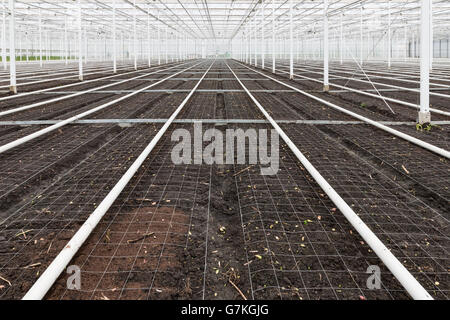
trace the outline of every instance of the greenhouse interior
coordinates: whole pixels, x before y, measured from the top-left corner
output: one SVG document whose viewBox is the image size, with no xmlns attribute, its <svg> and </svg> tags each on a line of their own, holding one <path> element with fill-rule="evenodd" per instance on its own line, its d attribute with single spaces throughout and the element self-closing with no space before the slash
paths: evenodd
<svg viewBox="0 0 450 320">
<path fill-rule="evenodd" d="M 450 0 L 4 0 L 0 2 L 0 300 L 58 300 L 233 301 L 240 304 L 251 300 L 263 315 L 262 301 L 387 300 L 448 300 L 450 291 Z M 182 310 L 198 316 L 204 309 Z"/>
</svg>

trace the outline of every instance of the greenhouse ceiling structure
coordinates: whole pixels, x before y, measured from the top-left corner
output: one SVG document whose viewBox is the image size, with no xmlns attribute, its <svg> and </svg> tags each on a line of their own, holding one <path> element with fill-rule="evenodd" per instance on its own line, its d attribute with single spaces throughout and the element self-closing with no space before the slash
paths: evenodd
<svg viewBox="0 0 450 320">
<path fill-rule="evenodd" d="M 450 0 L 4 0 L 0 2 L 0 300 L 210 300 L 255 301 L 253 310 L 215 305 L 228 315 L 268 314 L 271 300 L 447 300 L 450 296 L 449 268 L 450 258 Z M 177 304 L 172 316 L 195 315 L 213 316 L 214 310 Z"/>
</svg>

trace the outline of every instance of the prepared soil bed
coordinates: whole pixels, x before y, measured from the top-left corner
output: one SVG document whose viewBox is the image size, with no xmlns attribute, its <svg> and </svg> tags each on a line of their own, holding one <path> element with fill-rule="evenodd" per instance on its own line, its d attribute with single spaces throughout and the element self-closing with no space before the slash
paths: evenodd
<svg viewBox="0 0 450 320">
<path fill-rule="evenodd" d="M 82 268 L 83 289 L 75 292 L 67 290 L 63 276 L 46 298 L 51 299 L 240 299 L 247 298 L 266 299 L 360 299 L 361 294 L 371 299 L 371 293 L 364 290 L 368 263 L 379 263 L 372 253 L 354 234 L 326 197 L 321 196 L 320 189 L 288 154 L 287 147 L 283 146 L 281 170 L 280 175 L 262 179 L 258 165 L 244 172 L 242 167 L 193 165 L 176 166 L 168 164 L 172 142 L 169 134 L 158 146 L 154 156 L 146 162 L 73 262 Z M 377 298 L 407 298 L 395 281 L 389 277 L 384 281 L 385 288 L 377 294 Z M 191 126 L 175 126 L 187 129 Z"/>
<path fill-rule="evenodd" d="M 381 121 L 402 121 L 413 122 L 417 120 L 417 111 L 412 108 L 401 105 L 388 102 L 395 113 L 395 115 L 382 100 L 366 96 L 356 93 L 349 92 L 329 93 L 324 93 L 319 91 L 312 93 L 316 96 L 324 99 L 339 106 L 344 107 L 349 110 L 374 120 Z M 296 87 L 303 91 L 323 89 L 323 85 L 310 81 L 300 81 L 296 80 L 290 81 L 286 79 L 289 75 L 284 73 L 277 76 L 267 73 L 269 75 Z M 447 121 L 449 118 L 443 115 L 437 114 L 432 114 L 433 120 L 438 121 Z M 331 90 L 333 90 L 332 85 L 331 86 Z"/>
<path fill-rule="evenodd" d="M 40 190 L 34 190 L 24 198 L 24 202 L 16 202 L 0 213 L 2 236 L 1 244 L 0 265 L 2 277 L 9 279 L 15 284 L 11 287 L 2 288 L 0 292 L 2 299 L 12 298 L 19 299 L 35 280 L 39 270 L 43 271 L 45 266 L 54 258 L 89 215 L 107 194 L 149 142 L 159 127 L 147 126 L 134 127 L 113 132 L 93 151 L 77 161 L 42 185 Z M 24 231 L 24 236 L 17 235 Z"/>
<path fill-rule="evenodd" d="M 279 148 L 279 169 L 276 175 L 262 176 L 260 164 L 174 164 L 172 151 L 179 142 L 171 138 L 175 130 L 182 129 L 194 136 L 193 124 L 172 124 L 70 263 L 81 268 L 81 291 L 67 289 L 67 274 L 63 273 L 46 296 L 49 300 L 89 299 L 102 300 L 184 300 L 193 299 L 242 300 L 246 299 L 321 300 L 409 299 L 408 294 L 334 204 L 282 140 Z M 115 185 L 162 127 L 162 124 L 134 124 L 70 125 L 0 155 L 3 180 L 0 184 L 0 299 L 20 299 L 24 295 Z M 337 192 L 435 299 L 447 300 L 450 293 L 448 278 L 449 253 L 448 178 L 450 174 L 447 160 L 368 125 L 360 124 L 279 124 L 287 135 Z M 219 80 L 233 77 L 226 64 L 240 77 L 257 80 L 245 80 L 244 84 L 253 90 L 276 90 L 274 83 L 232 61 L 216 61 L 201 88 L 218 92 L 195 92 L 177 119 L 224 119 L 231 123 L 203 124 L 203 131 L 216 128 L 224 135 L 228 129 L 272 130 L 272 125 L 261 123 L 233 124 L 231 120 L 266 120 L 246 92 L 221 92 L 228 89 L 243 90 L 237 80 Z M 293 120 L 355 121 L 351 118 L 298 93 L 278 92 L 255 92 L 254 96 L 276 121 Z M 187 96 L 188 92 L 145 92 L 92 115 L 89 119 L 168 119 Z M 97 94 L 49 106 L 41 116 L 66 117 L 86 110 L 115 97 Z M 378 108 L 361 108 L 357 103 L 329 94 L 317 95 L 376 121 L 411 121 L 407 113 L 399 113 L 395 119 Z M 160 90 L 192 89 L 210 65 L 210 60 L 159 85 Z M 395 128 L 447 149 L 448 131 L 446 126 L 423 132 L 405 125 Z M 2 126 L 1 144 L 44 127 L 34 126 L 25 128 Z M 381 268 L 382 286 L 380 290 L 368 290 L 367 283 L 369 265 Z M 276 78 L 303 87 L 316 84 L 289 81 L 280 75 Z M 126 84 L 142 86 L 154 80 Z"/>
</svg>

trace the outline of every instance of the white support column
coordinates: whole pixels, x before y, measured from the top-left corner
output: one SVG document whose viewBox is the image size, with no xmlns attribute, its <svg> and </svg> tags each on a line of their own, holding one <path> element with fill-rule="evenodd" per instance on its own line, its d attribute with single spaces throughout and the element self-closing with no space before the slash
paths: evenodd
<svg viewBox="0 0 450 320">
<path fill-rule="evenodd" d="M 418 119 L 419 124 L 423 125 L 431 122 L 430 103 L 430 97 L 429 93 L 430 85 L 429 81 L 430 79 L 430 51 L 429 47 L 430 41 L 430 7 L 429 0 L 421 0 L 421 62 L 420 67 L 421 71 L 420 104 L 420 110 L 419 114 Z"/>
<path fill-rule="evenodd" d="M 430 70 L 434 69 L 433 68 L 434 52 L 434 38 L 433 19 L 433 0 L 429 0 L 430 12 L 430 44 L 429 49 L 430 47 Z"/>
<path fill-rule="evenodd" d="M 169 54 L 168 50 L 170 49 L 168 47 L 169 43 L 168 28 L 166 25 L 165 32 L 165 60 L 167 65 L 169 62 Z"/>
<path fill-rule="evenodd" d="M 407 34 L 407 27 L 405 24 L 404 29 L 404 47 L 405 45 L 404 52 L 404 62 L 408 61 L 407 60 L 409 50 L 409 46 Z"/>
<path fill-rule="evenodd" d="M 117 34 L 116 36 L 117 31 L 116 18 L 116 1 L 118 0 L 113 0 L 113 36 L 112 34 L 113 40 L 112 38 L 113 51 L 112 56 L 113 54 L 113 73 L 117 74 L 117 49 L 116 42 Z"/>
<path fill-rule="evenodd" d="M 17 52 L 18 50 L 18 61 L 21 61 L 22 59 L 22 51 L 21 47 L 22 49 L 21 40 L 21 34 L 19 29 L 16 33 L 17 42 L 16 47 Z"/>
<path fill-rule="evenodd" d="M 89 42 L 87 30 L 87 26 L 84 26 L 84 46 L 85 44 L 84 52 L 84 62 L 86 65 L 88 61 L 89 47 Z"/>
<path fill-rule="evenodd" d="M 83 73 L 83 50 L 82 31 L 82 15 L 81 0 L 78 0 L 78 32 L 79 52 L 79 80 L 82 81 L 84 80 Z"/>
<path fill-rule="evenodd" d="M 262 5 L 261 12 L 261 37 L 262 35 L 261 44 L 261 49 L 262 65 L 262 69 L 265 69 L 265 46 L 266 48 L 265 39 L 265 17 L 264 4 L 263 0 L 261 0 L 261 7 Z"/>
<path fill-rule="evenodd" d="M 205 39 L 202 39 L 202 59 L 206 59 L 206 46 Z"/>
<path fill-rule="evenodd" d="M 391 69 L 391 62 L 392 48 L 391 29 L 391 1 L 389 0 L 388 3 L 388 27 L 387 48 L 388 68 Z"/>
<path fill-rule="evenodd" d="M 29 62 L 29 46 L 28 48 L 29 39 L 28 32 L 25 32 L 25 41 L 26 61 Z"/>
<path fill-rule="evenodd" d="M 252 44 L 252 26 L 251 21 L 249 21 L 248 30 L 248 45 L 249 59 L 249 63 L 251 66 L 253 61 Z"/>
<path fill-rule="evenodd" d="M 43 65 L 43 43 L 42 26 L 42 15 L 41 8 L 39 8 L 39 42 L 40 60 L 40 66 L 42 69 Z"/>
<path fill-rule="evenodd" d="M 257 67 L 258 65 L 258 58 L 257 54 L 258 50 L 257 35 L 257 27 L 256 12 L 255 15 L 253 19 L 253 25 L 254 45 L 254 62 L 255 62 L 254 66 Z"/>
<path fill-rule="evenodd" d="M 137 25 L 136 6 L 136 0 L 134 0 L 133 5 L 133 28 L 134 32 L 133 33 L 133 45 L 134 63 L 134 69 L 136 70 L 138 69 L 137 62 L 138 57 L 137 50 Z"/>
<path fill-rule="evenodd" d="M 68 65 L 68 58 L 69 60 L 68 53 L 68 27 L 67 16 L 67 12 L 66 10 L 65 17 L 65 22 L 64 39 L 64 50 L 65 60 L 65 64 Z"/>
<path fill-rule="evenodd" d="M 150 29 L 151 29 L 150 13 L 150 9 L 148 9 L 147 14 L 147 33 L 148 57 L 148 67 L 151 67 L 152 64 L 151 63 L 152 53 L 151 55 L 152 50 L 151 35 Z"/>
<path fill-rule="evenodd" d="M 290 79 L 292 80 L 294 77 L 294 51 L 293 53 L 294 47 L 294 41 L 293 22 L 293 13 L 294 1 L 290 0 L 289 5 L 290 3 L 289 14 L 289 28 L 290 44 L 289 48 L 290 54 Z"/>
<path fill-rule="evenodd" d="M 4 69 L 7 70 L 8 63 L 7 62 L 7 56 L 6 29 L 6 8 L 5 1 L 7 0 L 3 0 L 3 6 L 4 8 L 3 12 L 2 31 L 2 60 Z"/>
<path fill-rule="evenodd" d="M 176 60 L 177 62 L 182 60 L 181 56 L 180 45 L 180 38 L 178 34 L 175 34 L 176 40 Z"/>
<path fill-rule="evenodd" d="M 344 44 L 343 31 L 343 13 L 341 13 L 340 18 L 340 64 L 343 65 Z"/>
<path fill-rule="evenodd" d="M 160 23 L 160 12 L 158 8 L 157 25 L 157 34 L 158 39 L 157 42 L 158 50 L 157 48 L 158 61 L 158 65 L 161 65 L 161 29 L 159 25 Z"/>
<path fill-rule="evenodd" d="M 276 29 L 275 10 L 275 0 L 272 0 L 272 51 L 271 49 L 272 57 L 272 72 L 275 73 L 276 71 L 276 43 L 275 38 L 276 34 L 275 33 Z"/>
<path fill-rule="evenodd" d="M 16 61 L 15 38 L 15 0 L 9 0 L 10 22 L 10 78 L 10 92 L 14 94 L 17 94 L 17 84 L 16 65 Z"/>
<path fill-rule="evenodd" d="M 324 86 L 323 90 L 326 92 L 330 91 L 329 90 L 329 28 L 328 13 L 328 9 L 329 5 L 328 0 L 324 0 Z"/>
<path fill-rule="evenodd" d="M 363 2 L 361 2 L 360 17 L 360 62 L 361 66 L 362 66 L 364 62 L 363 57 Z"/>
</svg>

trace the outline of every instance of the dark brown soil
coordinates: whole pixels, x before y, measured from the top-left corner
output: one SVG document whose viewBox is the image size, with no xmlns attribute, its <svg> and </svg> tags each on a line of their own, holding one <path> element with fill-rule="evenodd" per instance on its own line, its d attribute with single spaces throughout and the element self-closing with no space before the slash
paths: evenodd
<svg viewBox="0 0 450 320">
<path fill-rule="evenodd" d="M 276 176 L 262 176 L 260 165 L 173 165 L 170 154 L 176 142 L 171 140 L 172 132 L 179 128 L 194 132 L 191 124 L 173 124 L 72 261 L 82 269 L 82 290 L 68 291 L 64 272 L 49 293 L 46 299 L 136 299 L 141 300 L 176 299 L 293 299 L 408 299 L 408 295 L 283 142 L 280 147 L 280 170 Z M 0 299 L 20 299 L 61 250 L 157 133 L 162 125 L 139 125 L 123 128 L 114 125 L 65 126 L 62 130 L 0 156 L 3 178 L 0 184 L 0 276 L 12 284 L 0 282 Z M 281 127 L 305 155 L 342 197 L 435 298 L 447 299 L 450 291 L 448 280 L 448 184 L 449 168 L 446 160 L 366 125 L 304 125 L 286 124 Z M 262 114 L 244 92 L 196 93 L 184 108 L 178 119 L 264 119 Z M 259 93 L 254 96 L 276 120 L 354 120 L 296 93 Z M 143 93 L 110 109 L 98 113 L 91 118 L 169 118 L 188 93 Z M 375 103 L 361 109 L 360 102 L 336 95 L 315 93 L 321 97 L 376 120 L 393 120 L 390 114 Z M 69 116 L 113 97 L 99 95 L 70 103 L 50 105 L 41 118 Z M 236 80 L 215 80 L 233 78 L 224 61 L 217 61 L 202 88 L 219 90 L 240 88 Z M 282 88 L 229 60 L 229 65 L 243 78 L 259 80 L 243 82 L 252 90 Z M 371 265 L 381 266 L 383 289 L 374 291 L 367 289 L 367 268 Z M 204 129 L 271 129 L 269 124 L 230 124 L 204 125 Z M 166 89 L 190 89 L 198 80 L 174 80 L 159 86 Z M 4 128 L 3 142 L 38 128 L 13 128 Z M 178 78 L 199 78 L 210 64 L 205 63 Z M 432 141 L 439 137 L 448 144 L 448 133 L 445 128 L 440 132 L 434 131 L 426 138 Z M 290 82 L 303 89 L 315 89 L 316 84 L 300 82 Z M 411 122 L 410 112 L 399 112 L 396 119 Z M 143 81 L 127 87 L 146 85 Z M 37 115 L 29 113 L 29 120 Z"/>
</svg>

